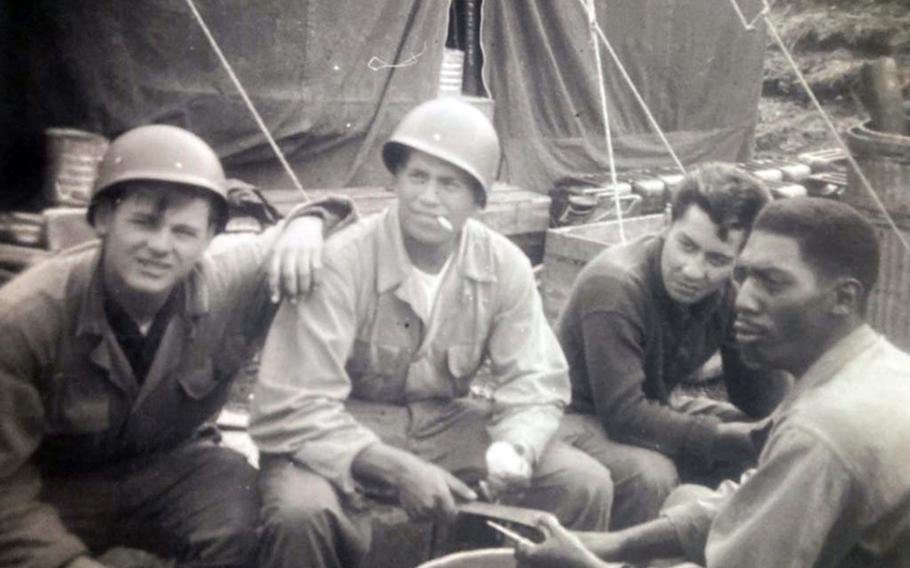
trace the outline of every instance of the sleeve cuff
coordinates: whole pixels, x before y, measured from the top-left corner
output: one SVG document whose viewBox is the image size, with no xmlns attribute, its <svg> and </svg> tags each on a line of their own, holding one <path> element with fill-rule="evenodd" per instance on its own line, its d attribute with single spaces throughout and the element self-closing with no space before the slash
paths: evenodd
<svg viewBox="0 0 910 568">
<path fill-rule="evenodd" d="M 332 217 L 342 220 L 346 220 L 351 217 L 357 217 L 357 212 L 354 203 L 350 198 L 342 196 L 331 196 L 326 198 L 297 205 L 287 214 L 287 219 L 291 219 L 302 216 L 313 216 L 328 220 Z"/>
<path fill-rule="evenodd" d="M 667 520 L 673 528 L 678 542 L 686 560 L 703 565 L 705 561 L 704 549 L 713 517 L 705 512 L 698 504 L 677 506 L 666 510 L 660 515 Z"/>
<path fill-rule="evenodd" d="M 380 440 L 376 434 L 365 428 L 359 428 L 356 436 L 350 436 L 348 440 L 332 440 L 325 443 L 311 442 L 294 454 L 294 461 L 303 465 L 325 478 L 334 485 L 339 492 L 347 497 L 357 492 L 357 485 L 354 480 L 351 468 L 355 457 L 366 448 Z"/>
<path fill-rule="evenodd" d="M 495 424 L 491 423 L 488 427 L 492 441 L 502 441 L 524 449 L 525 456 L 532 465 L 536 464 L 553 435 L 557 430 L 562 413 L 560 409 L 554 406 L 529 407 L 516 414 L 503 418 L 500 422 Z"/>
<path fill-rule="evenodd" d="M 715 441 L 718 435 L 720 423 L 716 418 L 704 416 L 692 417 L 684 437 L 682 447 L 682 458 L 692 460 L 695 465 L 709 468 L 713 466 L 714 461 L 713 452 Z"/>
</svg>

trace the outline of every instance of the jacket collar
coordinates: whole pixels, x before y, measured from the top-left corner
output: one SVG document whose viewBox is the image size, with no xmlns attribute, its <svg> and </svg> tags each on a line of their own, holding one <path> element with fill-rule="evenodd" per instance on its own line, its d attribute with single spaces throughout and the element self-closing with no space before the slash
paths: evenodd
<svg viewBox="0 0 910 568">
<path fill-rule="evenodd" d="M 652 295 L 662 306 L 669 307 L 675 304 L 666 289 L 663 278 L 661 267 L 661 256 L 665 241 L 665 237 L 662 234 L 653 238 L 648 244 L 647 253 L 647 271 L 649 287 L 651 288 Z"/>
<path fill-rule="evenodd" d="M 779 406 L 778 413 L 785 411 L 807 392 L 826 384 L 836 376 L 844 366 L 855 359 L 881 339 L 880 335 L 873 330 L 868 324 L 863 324 L 839 340 L 816 360 L 804 374 L 797 379 L 794 386 Z"/>
<path fill-rule="evenodd" d="M 103 256 L 103 244 L 98 249 L 91 261 L 84 265 L 89 274 L 87 275 L 88 283 L 84 290 L 76 328 L 77 337 L 86 334 L 101 335 L 109 328 L 104 307 L 104 292 L 102 260 Z M 207 266 L 210 261 L 207 256 L 191 272 L 186 280 L 181 284 L 184 288 L 184 306 L 178 310 L 178 314 L 189 318 L 195 318 L 207 313 L 210 308 L 210 299 L 206 287 L 202 285 L 207 271 Z"/>
<path fill-rule="evenodd" d="M 411 261 L 405 248 L 401 231 L 397 200 L 382 216 L 377 237 L 378 262 L 377 275 L 377 292 L 381 294 L 399 286 L 409 277 L 416 268 Z M 480 282 L 496 282 L 493 258 L 493 249 L 490 237 L 475 219 L 469 219 L 463 227 L 458 246 L 454 263 L 465 277 Z"/>
<path fill-rule="evenodd" d="M 102 256 L 103 247 L 99 246 L 91 261 L 85 265 L 88 272 L 88 285 L 84 288 L 80 311 L 78 316 L 76 332 L 78 337 L 85 334 L 102 335 L 107 326 L 104 308 Z"/>
</svg>

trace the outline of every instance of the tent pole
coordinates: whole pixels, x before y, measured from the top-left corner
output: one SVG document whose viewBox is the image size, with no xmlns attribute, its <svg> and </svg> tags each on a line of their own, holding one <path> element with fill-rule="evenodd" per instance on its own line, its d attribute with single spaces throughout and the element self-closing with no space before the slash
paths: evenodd
<svg viewBox="0 0 910 568">
<path fill-rule="evenodd" d="M 599 90 L 602 117 L 604 126 L 606 147 L 607 151 L 611 183 L 615 188 L 618 184 L 615 163 L 615 158 L 612 141 L 612 136 L 609 119 L 605 81 L 600 53 L 600 48 L 597 35 L 595 0 L 587 0 L 587 13 L 591 45 L 593 49 Z M 624 221 L 618 191 L 613 197 L 619 229 L 620 241 L 625 243 L 626 239 L 624 228 Z"/>
<path fill-rule="evenodd" d="M 206 37 L 219 60 L 231 79 L 257 124 L 296 188 L 301 192 L 304 202 L 310 201 L 308 196 L 297 176 L 287 161 L 283 153 L 272 136 L 263 120 L 256 109 L 243 86 L 224 55 L 215 39 L 192 0 L 186 0 L 187 4 Z"/>
</svg>

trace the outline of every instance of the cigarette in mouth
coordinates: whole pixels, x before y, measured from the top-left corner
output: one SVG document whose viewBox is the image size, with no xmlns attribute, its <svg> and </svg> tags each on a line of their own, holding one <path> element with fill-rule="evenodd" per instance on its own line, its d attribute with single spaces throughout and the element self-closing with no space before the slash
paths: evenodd
<svg viewBox="0 0 910 568">
<path fill-rule="evenodd" d="M 447 218 L 443 216 L 437 216 L 436 220 L 445 230 L 449 231 L 453 231 L 453 226 Z"/>
</svg>

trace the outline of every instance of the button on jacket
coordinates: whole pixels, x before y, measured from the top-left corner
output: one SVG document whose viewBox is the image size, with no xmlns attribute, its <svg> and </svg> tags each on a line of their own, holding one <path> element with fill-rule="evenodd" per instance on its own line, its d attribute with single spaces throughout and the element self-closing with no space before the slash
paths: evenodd
<svg viewBox="0 0 910 568">
<path fill-rule="evenodd" d="M 468 395 L 477 371 L 488 356 L 493 380 L 485 389 L 494 402 L 494 415 L 489 427 L 491 438 L 523 444 L 536 459 L 554 431 L 569 397 L 567 367 L 559 346 L 544 317 L 528 259 L 511 242 L 473 219 L 466 222 L 453 260 L 444 276 L 433 313 L 428 312 L 421 287 L 403 244 L 396 207 L 345 230 L 326 245 L 324 283 L 304 303 L 282 305 L 267 338 L 253 403 L 251 431 L 262 452 L 288 455 L 333 482 L 343 492 L 354 490 L 349 466 L 360 451 L 377 440 L 376 434 L 356 421 L 345 409 L 346 398 L 404 404 L 429 399 L 447 400 Z"/>
</svg>

